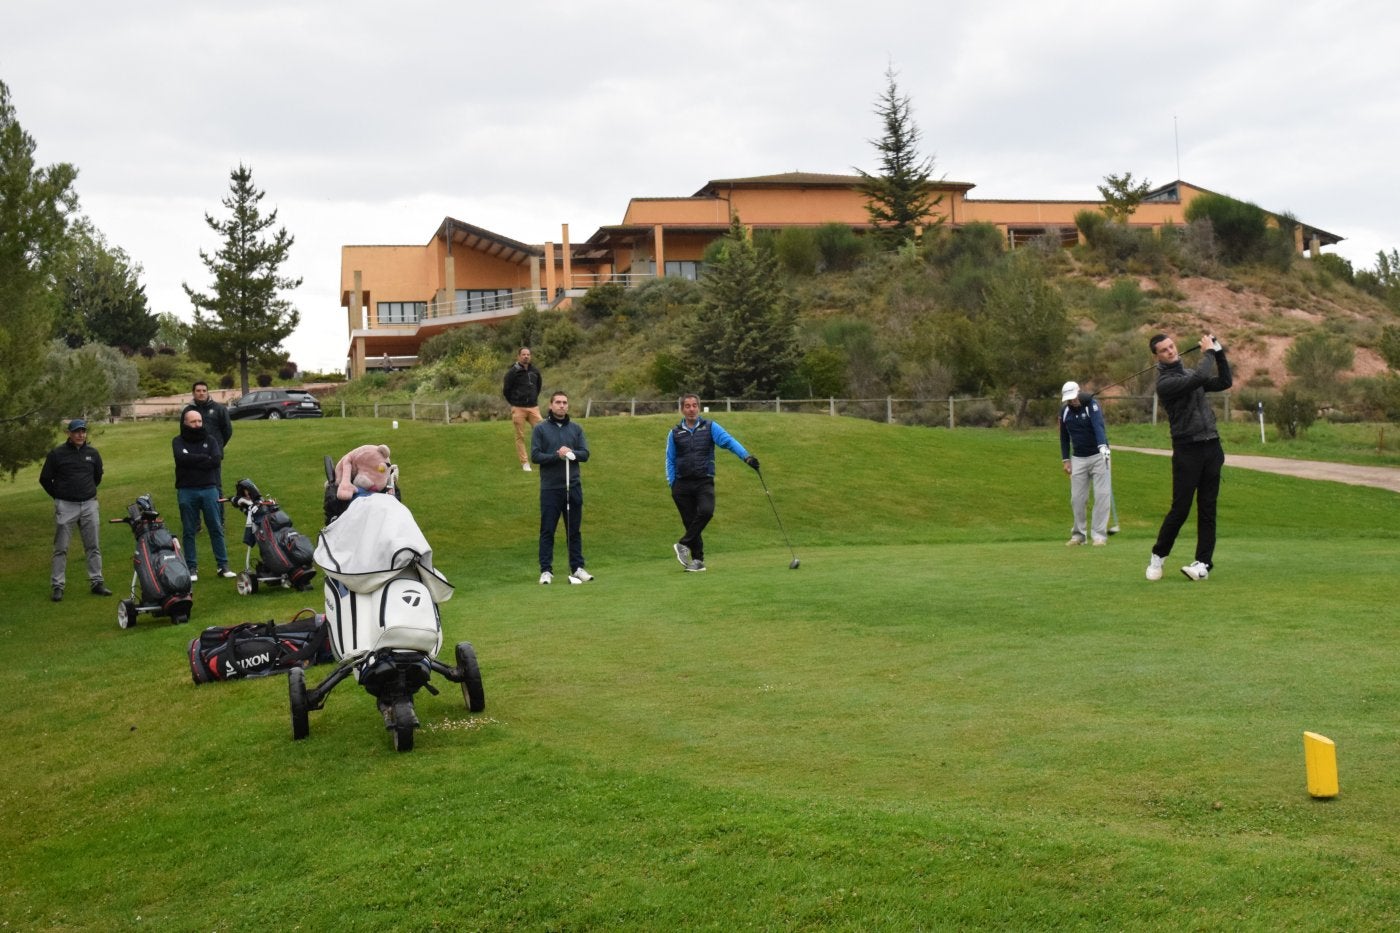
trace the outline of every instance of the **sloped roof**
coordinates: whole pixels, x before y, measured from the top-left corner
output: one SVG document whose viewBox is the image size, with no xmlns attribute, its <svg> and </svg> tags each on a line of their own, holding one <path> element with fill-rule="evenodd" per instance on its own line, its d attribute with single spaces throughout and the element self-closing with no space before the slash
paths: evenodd
<svg viewBox="0 0 1400 933">
<path fill-rule="evenodd" d="M 1183 180 L 1179 179 L 1149 191 L 1144 197 L 1144 203 L 1180 202 L 1180 187 L 1185 186 L 1202 193 L 1226 197 L 1231 197 Z M 1335 245 L 1346 238 L 1321 229 L 1294 218 L 1303 230 L 1303 237 L 1305 245 L 1315 237 L 1320 245 Z M 1276 218 L 1281 217 L 1278 213 L 1261 208 Z"/>
<path fill-rule="evenodd" d="M 864 183 L 864 178 L 856 174 L 842 174 L 814 173 L 796 171 L 778 174 L 711 180 L 691 197 L 713 197 L 719 190 L 740 187 L 764 188 L 781 187 L 833 187 L 846 188 L 858 186 Z M 975 186 L 971 183 L 942 180 L 931 180 L 931 184 L 938 188 L 968 190 Z"/>
<path fill-rule="evenodd" d="M 509 262 L 520 263 L 531 257 L 543 257 L 543 249 L 513 239 L 456 219 L 449 216 L 444 218 L 433 237 L 446 240 L 452 245 L 460 244 L 466 247 Z"/>
</svg>

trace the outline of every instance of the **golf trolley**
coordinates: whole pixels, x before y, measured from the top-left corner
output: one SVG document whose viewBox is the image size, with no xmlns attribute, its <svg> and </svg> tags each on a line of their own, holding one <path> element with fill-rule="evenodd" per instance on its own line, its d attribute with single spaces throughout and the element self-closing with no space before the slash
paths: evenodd
<svg viewBox="0 0 1400 933">
<path fill-rule="evenodd" d="M 316 572 L 313 562 L 313 545 L 311 540 L 296 530 L 286 512 L 280 509 L 275 499 L 263 497 L 251 479 L 245 478 L 237 483 L 234 497 L 228 501 L 245 514 L 243 541 L 247 547 L 244 569 L 237 575 L 236 590 L 240 596 L 257 593 L 261 584 L 306 591 L 311 589 Z M 254 560 L 254 546 L 258 552 L 258 559 Z"/>
<path fill-rule="evenodd" d="M 438 604 L 452 597 L 452 586 L 432 565 L 431 550 L 408 509 L 392 494 L 376 493 L 356 497 L 335 521 L 322 530 L 315 552 L 315 564 L 324 572 L 325 616 L 336 667 L 317 687 L 307 688 L 304 669 L 294 668 L 289 672 L 289 696 L 293 740 L 309 736 L 309 711 L 322 708 L 329 693 L 343 680 L 352 675 L 374 698 L 397 752 L 412 751 L 418 722 L 413 697 L 421 687 L 436 695 L 439 691 L 429 682 L 434 672 L 461 686 L 468 711 L 475 713 L 485 709 L 485 697 L 475 651 L 468 641 L 455 645 L 455 667 L 444 664 L 434 658 L 443 643 Z"/>
<path fill-rule="evenodd" d="M 140 613 L 166 617 L 174 624 L 188 623 L 192 610 L 192 582 L 190 572 L 181 553 L 179 542 L 166 527 L 149 493 L 139 497 L 129 506 L 125 518 L 110 519 L 109 523 L 126 523 L 131 527 L 136 545 L 133 557 L 134 568 L 130 598 L 119 601 L 117 619 L 119 627 L 126 629 L 133 627 Z"/>
</svg>

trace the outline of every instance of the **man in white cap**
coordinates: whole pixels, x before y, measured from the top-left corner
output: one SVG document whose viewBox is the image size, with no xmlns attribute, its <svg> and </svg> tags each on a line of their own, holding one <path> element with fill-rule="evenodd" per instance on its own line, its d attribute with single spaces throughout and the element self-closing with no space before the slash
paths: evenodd
<svg viewBox="0 0 1400 933">
<path fill-rule="evenodd" d="M 1067 546 L 1080 546 L 1090 539 L 1095 547 L 1107 545 L 1107 536 L 1115 530 L 1108 527 L 1112 500 L 1109 447 L 1100 406 L 1091 393 L 1081 392 L 1079 384 L 1070 380 L 1061 389 L 1062 406 L 1059 417 L 1062 464 L 1064 471 L 1071 479 L 1071 500 L 1073 527 Z M 1091 485 L 1093 492 L 1092 526 L 1086 529 L 1086 512 Z"/>
</svg>

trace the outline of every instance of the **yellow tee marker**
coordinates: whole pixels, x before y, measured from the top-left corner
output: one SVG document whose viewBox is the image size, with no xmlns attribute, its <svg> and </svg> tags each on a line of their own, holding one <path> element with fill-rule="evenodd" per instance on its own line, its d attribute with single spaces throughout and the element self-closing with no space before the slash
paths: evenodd
<svg viewBox="0 0 1400 933">
<path fill-rule="evenodd" d="M 1304 731 L 1303 738 L 1308 792 L 1314 798 L 1330 798 L 1338 795 L 1339 789 L 1335 744 L 1331 739 L 1316 733 Z"/>
</svg>

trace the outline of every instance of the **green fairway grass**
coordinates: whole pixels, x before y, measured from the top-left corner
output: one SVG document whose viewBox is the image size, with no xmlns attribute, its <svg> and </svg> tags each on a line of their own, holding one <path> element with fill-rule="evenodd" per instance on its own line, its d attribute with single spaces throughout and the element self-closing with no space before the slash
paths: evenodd
<svg viewBox="0 0 1400 933">
<path fill-rule="evenodd" d="M 239 424 L 224 471 L 225 488 L 248 475 L 310 535 L 321 526 L 322 456 L 381 441 L 393 447 L 405 495 L 456 594 L 442 608 L 447 663 L 457 640 L 475 644 L 487 693 L 486 711 L 471 715 L 454 683 L 416 698 L 422 726 L 413 753 L 395 754 L 372 697 L 347 679 L 311 717 L 309 739 L 292 742 L 285 676 L 193 686 L 185 649 L 201 628 L 322 608 L 319 590 L 236 596 L 232 580 L 200 579 L 190 625 L 141 616 L 134 630 L 117 629 L 116 603 L 129 587 L 133 539 L 123 524 L 102 528 L 110 599 L 87 595 L 79 548 L 70 553 L 68 597 L 57 605 L 47 599 L 53 511 L 32 467 L 2 486 L 0 716 L 11 749 L 0 762 L 0 928 L 85 930 L 1086 929 L 1390 930 L 1400 925 L 1400 626 L 1395 569 L 1400 552 L 1400 498 L 1390 492 L 1226 468 L 1215 571 L 1196 584 L 1175 570 L 1192 559 L 1193 518 L 1157 583 L 1142 575 L 1170 491 L 1167 459 L 1116 452 L 1113 481 L 1122 532 L 1105 548 L 1069 548 L 1068 488 L 1054 432 L 904 428 L 822 416 L 733 414 L 719 420 L 755 454 L 802 567 L 796 570 L 757 475 L 719 450 L 717 515 L 706 535 L 707 574 L 684 574 L 670 549 L 681 529 L 663 477 L 667 417 L 588 419 L 583 538 L 592 584 L 537 586 L 538 475 L 518 470 L 509 423 L 450 425 L 353 420 Z M 91 436 L 108 466 L 100 497 L 105 517 L 149 491 L 178 534 L 169 424 L 101 426 Z M 1307 796 L 1302 731 L 1336 741 L 1342 793 L 1328 802 Z M 240 513 L 229 508 L 231 557 L 241 567 Z M 214 568 L 202 533 L 200 570 Z"/>
</svg>

